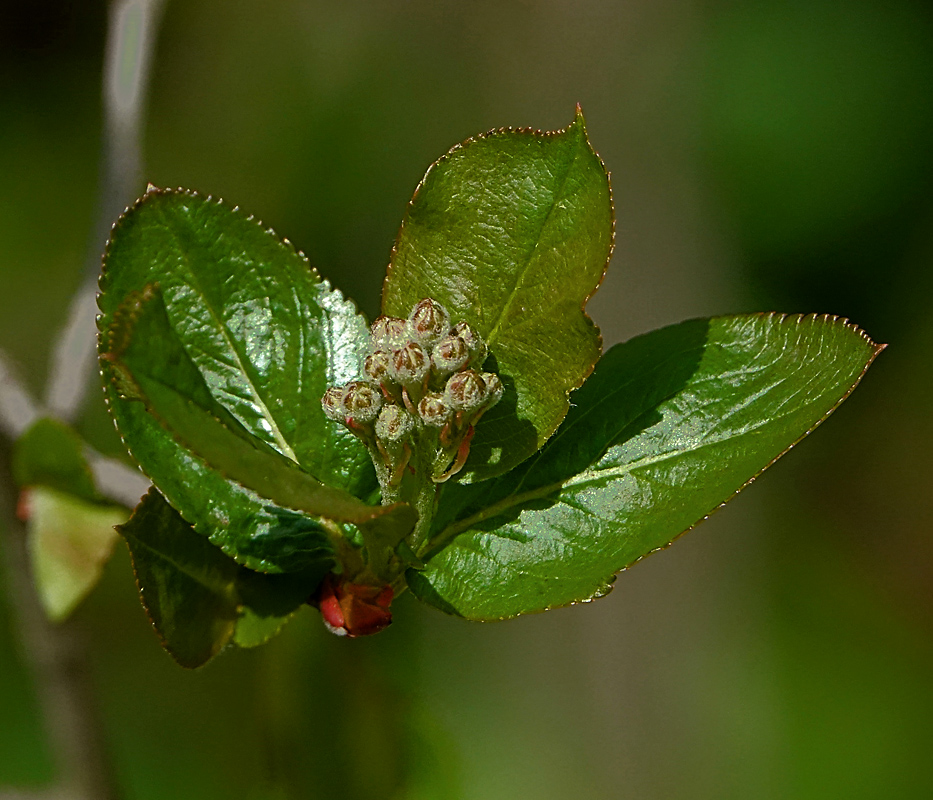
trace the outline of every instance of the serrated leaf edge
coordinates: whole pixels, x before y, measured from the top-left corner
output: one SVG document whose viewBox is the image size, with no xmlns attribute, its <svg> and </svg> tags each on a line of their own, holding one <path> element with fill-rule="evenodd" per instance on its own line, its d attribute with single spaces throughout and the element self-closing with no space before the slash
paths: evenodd
<svg viewBox="0 0 933 800">
<path fill-rule="evenodd" d="M 231 206 L 220 197 L 181 187 L 173 188 L 160 188 L 150 183 L 145 193 L 124 209 L 117 219 L 111 226 L 109 236 L 101 258 L 101 269 L 98 285 L 98 297 L 106 291 L 107 265 L 115 232 L 124 224 L 128 215 L 157 197 L 178 195 L 200 199 L 229 209 L 243 220 L 257 225 L 261 231 L 278 243 L 285 244 L 289 250 L 305 263 L 318 284 L 323 281 L 317 269 L 312 265 L 303 251 L 299 249 L 286 237 L 279 236 L 272 227 L 266 225 L 255 215 L 246 213 L 237 205 Z M 100 324 L 103 313 L 97 317 Z"/>
<path fill-rule="evenodd" d="M 230 633 L 218 647 L 212 651 L 208 658 L 198 663 L 189 663 L 182 659 L 173 649 L 155 621 L 152 611 L 147 601 L 136 562 L 136 557 L 127 535 L 123 530 L 126 523 L 115 527 L 127 548 L 129 553 L 138 595 L 145 614 L 162 647 L 178 665 L 186 669 L 196 669 L 203 666 L 214 657 L 229 644 L 235 631 L 236 621 Z M 132 538 L 151 551 L 163 556 L 134 536 Z M 165 499 L 153 485 L 147 494 L 156 493 Z M 199 580 L 180 568 L 178 569 L 193 578 L 200 584 Z M 139 506 L 145 499 L 145 495 L 140 501 Z M 166 559 L 177 567 L 174 561 Z M 241 604 L 238 604 L 238 614 Z M 241 566 L 239 562 L 234 562 Z"/>
<path fill-rule="evenodd" d="M 600 329 L 587 312 L 586 306 L 602 285 L 615 250 L 616 236 L 616 218 L 611 175 L 602 158 L 590 142 L 581 106 L 577 102 L 574 120 L 562 128 L 546 131 L 530 127 L 500 127 L 478 134 L 452 146 L 446 153 L 432 163 L 421 178 L 405 208 L 402 221 L 391 250 L 382 292 L 382 307 L 385 314 L 384 303 L 388 285 L 393 269 L 401 237 L 411 208 L 433 170 L 473 143 L 498 136 L 510 134 L 528 135 L 534 138 L 545 139 L 565 135 L 576 125 L 580 124 L 585 145 L 598 161 L 606 175 L 609 198 L 611 225 L 609 246 L 605 262 L 597 283 L 582 301 L 580 311 L 586 322 L 596 332 L 598 353 L 603 353 L 603 337 Z M 539 441 L 538 452 L 557 430 L 569 407 L 570 394 L 582 386 L 594 369 L 599 357 L 576 383 L 564 392 L 564 414 L 553 428 L 545 433 Z"/>
<path fill-rule="evenodd" d="M 346 310 L 359 315 L 368 326 L 368 320 L 353 299 L 347 296 L 328 279 L 322 277 L 302 250 L 298 249 L 288 238 L 279 236 L 272 227 L 266 226 L 256 215 L 244 213 L 238 205 L 231 206 L 221 198 L 182 187 L 174 188 L 160 188 L 149 182 L 145 192 L 123 211 L 115 222 L 111 225 L 110 232 L 101 260 L 101 270 L 98 282 L 98 294 L 97 298 L 99 313 L 96 318 L 98 355 L 102 360 L 105 355 L 104 339 L 109 329 L 103 327 L 104 313 L 100 306 L 100 299 L 107 291 L 106 285 L 109 259 L 115 232 L 123 225 L 128 215 L 155 197 L 176 195 L 201 199 L 229 209 L 243 220 L 254 223 L 268 236 L 278 243 L 283 244 L 307 266 L 316 285 L 329 294 L 328 301 L 332 306 L 344 306 Z M 124 447 L 130 450 L 116 422 L 106 388 L 108 382 L 102 368 L 98 370 L 104 389 L 104 401 L 111 419 Z M 122 297 L 111 321 L 110 328 L 127 299 Z M 158 281 L 136 290 L 143 293 L 148 286 L 158 286 Z M 134 457 L 134 461 L 142 472 L 146 474 Z M 111 342 L 107 351 L 114 350 Z"/>
<path fill-rule="evenodd" d="M 609 593 L 619 574 L 629 569 L 649 556 L 666 549 L 685 534 L 690 532 L 726 505 L 770 467 L 791 450 L 818 427 L 851 395 L 877 357 L 889 345 L 874 342 L 863 329 L 846 318 L 829 314 L 793 314 L 778 312 L 755 312 L 744 316 L 750 318 L 759 317 L 774 319 L 780 324 L 792 318 L 798 326 L 806 320 L 819 321 L 840 325 L 858 335 L 871 349 L 871 354 L 852 384 L 830 409 L 802 434 L 719 504 L 664 544 L 645 553 L 622 567 L 607 578 L 605 584 L 591 595 L 562 603 L 550 605 L 531 611 L 492 617 L 469 617 L 475 621 L 502 621 L 533 613 L 537 613 L 591 602 Z M 439 541 L 422 557 L 425 562 L 442 550 L 460 534 L 476 524 L 495 517 L 501 512 L 527 502 L 543 498 L 570 484 L 584 472 L 567 480 L 529 491 L 520 495 L 512 495 L 493 505 L 457 523 L 452 523 L 434 538 Z"/>
</svg>

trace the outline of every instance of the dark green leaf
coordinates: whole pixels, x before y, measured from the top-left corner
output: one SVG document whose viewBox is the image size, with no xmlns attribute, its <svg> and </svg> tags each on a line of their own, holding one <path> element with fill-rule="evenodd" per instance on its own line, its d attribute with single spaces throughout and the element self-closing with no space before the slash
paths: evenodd
<svg viewBox="0 0 933 800">
<path fill-rule="evenodd" d="M 486 366 L 500 373 L 507 393 L 479 424 L 462 479 L 479 480 L 506 471 L 535 452 L 557 428 L 568 409 L 568 393 L 582 384 L 600 354 L 600 333 L 582 309 L 604 274 L 612 244 L 612 207 L 607 173 L 588 141 L 581 113 L 564 131 L 550 133 L 508 130 L 492 132 L 454 148 L 430 168 L 415 193 L 402 224 L 383 292 L 383 312 L 404 318 L 417 301 L 429 295 L 447 306 L 454 321 L 466 320 L 488 340 L 491 356 Z"/>
<path fill-rule="evenodd" d="M 225 478 L 231 502 L 220 509 L 220 513 L 239 519 L 248 532 L 256 524 L 252 517 L 256 511 L 249 492 L 271 501 L 277 508 L 264 507 L 264 512 L 302 519 L 299 513 L 377 529 L 400 530 L 402 536 L 414 525 L 414 512 L 409 506 L 368 506 L 345 491 L 326 486 L 247 431 L 213 399 L 198 370 L 190 360 L 172 328 L 159 292 L 150 286 L 143 294 L 132 294 L 116 314 L 108 336 L 112 349 L 101 357 L 113 370 L 123 405 L 139 401 L 187 453 L 201 460 Z M 255 549 L 255 531 L 245 539 L 230 534 L 231 526 L 216 528 L 217 498 L 187 479 L 186 464 L 155 458 L 145 465 L 152 471 L 150 476 L 187 520 L 241 561 Z M 294 560 L 294 533 L 275 529 L 262 537 L 268 563 L 283 568 L 299 568 L 305 565 Z M 328 536 L 321 528 L 309 525 L 302 532 L 301 550 L 305 558 L 315 561 L 321 552 L 331 552 Z M 287 554 L 288 566 L 281 561 Z"/>
<path fill-rule="evenodd" d="M 409 584 L 419 597 L 446 611 L 474 619 L 499 619 L 587 600 L 609 591 L 615 573 L 670 543 L 726 501 L 825 418 L 850 393 L 881 348 L 855 327 L 833 317 L 749 315 L 694 321 L 656 331 L 609 350 L 583 388 L 573 395 L 573 407 L 560 430 L 540 453 L 513 472 L 481 487 L 454 487 L 444 495 L 441 525 L 424 572 L 409 571 Z"/>
<path fill-rule="evenodd" d="M 241 602 L 240 616 L 233 637 L 233 642 L 240 647 L 247 648 L 260 645 L 272 638 L 300 607 L 306 603 L 332 565 L 332 562 L 321 562 L 303 572 L 273 575 L 241 569 L 237 583 L 238 591 Z"/>
<path fill-rule="evenodd" d="M 79 436 L 63 422 L 49 418 L 42 418 L 35 422 L 15 443 L 13 462 L 14 478 L 18 486 L 46 486 L 92 502 L 103 500 L 94 484 L 93 476 L 83 454 L 83 444 Z"/>
<path fill-rule="evenodd" d="M 98 582 L 104 565 L 110 556 L 117 536 L 114 526 L 126 521 L 128 513 L 125 509 L 93 502 L 44 486 L 34 486 L 23 491 L 21 502 L 27 513 L 27 531 L 32 572 L 40 600 L 49 618 L 57 622 L 67 618 Z"/>
<path fill-rule="evenodd" d="M 104 353 L 101 362 L 112 383 L 108 387 L 111 411 L 130 452 L 165 495 L 201 533 L 246 566 L 263 571 L 282 571 L 299 570 L 316 561 L 327 544 L 327 537 L 319 522 L 297 513 L 279 508 L 264 498 L 222 475 L 177 440 L 170 431 L 148 412 L 140 397 L 142 391 L 135 383 L 132 375 L 109 353 Z M 189 394 L 206 404 L 206 408 L 228 423 L 230 431 L 241 432 L 242 428 L 232 422 L 228 413 L 212 401 L 197 370 L 187 356 L 179 351 L 175 335 L 170 330 L 150 339 L 154 363 L 165 363 L 165 372 L 174 371 L 174 381 L 188 387 Z M 129 345 L 125 330 L 118 343 L 108 335 L 107 341 L 125 348 Z M 130 297 L 124 307 L 128 315 L 140 295 Z M 116 313 L 112 329 L 121 327 L 121 315 Z M 131 321 L 123 314 L 122 325 L 124 330 Z M 136 402 L 124 398 L 137 395 Z"/>
<path fill-rule="evenodd" d="M 287 618 L 313 591 L 332 563 L 325 558 L 306 572 L 288 575 L 266 575 L 248 570 L 229 558 L 192 529 L 155 489 L 150 489 L 127 523 L 119 528 L 130 548 L 142 601 L 165 647 L 180 665 L 191 668 L 204 664 L 235 636 L 246 646 L 260 643 L 273 634 Z"/>
<path fill-rule="evenodd" d="M 107 250 L 101 282 L 101 353 L 110 350 L 109 332 L 115 312 L 130 293 L 142 291 L 149 283 L 160 285 L 171 326 L 213 395 L 247 430 L 327 484 L 343 488 L 360 497 L 368 496 L 375 484 L 373 471 L 364 447 L 342 427 L 330 423 L 324 416 L 319 401 L 327 386 L 345 382 L 359 375 L 359 358 L 367 338 L 366 323 L 351 304 L 319 278 L 301 254 L 252 219 L 215 201 L 192 193 L 151 189 L 116 225 Z M 131 448 L 146 433 L 144 423 L 121 432 Z M 115 389 L 110 387 L 107 394 L 114 405 Z"/>
</svg>

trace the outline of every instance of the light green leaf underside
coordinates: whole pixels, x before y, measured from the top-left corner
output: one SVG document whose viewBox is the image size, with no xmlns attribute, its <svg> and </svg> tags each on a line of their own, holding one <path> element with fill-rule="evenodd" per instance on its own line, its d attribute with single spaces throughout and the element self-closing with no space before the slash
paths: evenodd
<svg viewBox="0 0 933 800">
<path fill-rule="evenodd" d="M 430 168 L 417 189 L 404 218 L 384 286 L 383 313 L 405 317 L 417 300 L 430 296 L 446 305 L 455 321 L 466 320 L 487 339 L 491 355 L 486 367 L 500 373 L 507 393 L 479 424 L 462 480 L 481 480 L 505 471 L 534 453 L 559 426 L 568 409 L 568 393 L 579 386 L 592 369 L 601 349 L 598 330 L 582 309 L 604 274 L 612 244 L 612 206 L 607 173 L 588 141 L 580 113 L 566 130 L 550 133 L 515 130 L 495 131 L 457 146 Z"/>
<path fill-rule="evenodd" d="M 96 585 L 117 538 L 114 526 L 126 520 L 128 511 L 103 502 L 83 452 L 84 442 L 68 425 L 52 418 L 38 419 L 15 443 L 12 468 L 15 482 L 21 488 L 20 507 L 26 514 L 27 537 L 34 579 L 41 603 L 50 619 L 58 623 L 67 618 Z"/>
<path fill-rule="evenodd" d="M 609 350 L 586 385 L 572 397 L 574 406 L 558 433 L 539 454 L 514 471 L 480 487 L 453 487 L 443 496 L 434 549 L 423 572 L 409 571 L 409 584 L 420 598 L 448 612 L 474 619 L 499 619 L 587 600 L 607 592 L 618 571 L 666 545 L 720 506 L 821 421 L 849 394 L 880 349 L 855 327 L 833 317 L 750 315 L 693 321 L 652 332 Z"/>
<path fill-rule="evenodd" d="M 25 504 L 28 510 L 27 535 L 33 575 L 40 600 L 47 615 L 53 622 L 60 622 L 68 617 L 99 581 L 104 565 L 110 557 L 117 535 L 114 526 L 126 521 L 128 513 L 125 509 L 91 502 L 51 488 L 36 486 L 25 491 Z"/>
</svg>

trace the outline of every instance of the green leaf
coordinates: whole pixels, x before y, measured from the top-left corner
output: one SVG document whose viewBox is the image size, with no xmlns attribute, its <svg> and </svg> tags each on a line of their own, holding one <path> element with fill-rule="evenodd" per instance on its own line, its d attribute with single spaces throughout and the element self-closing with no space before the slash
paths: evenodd
<svg viewBox="0 0 933 800">
<path fill-rule="evenodd" d="M 180 665 L 191 668 L 203 665 L 235 637 L 248 647 L 268 639 L 313 591 L 333 563 L 325 558 L 306 572 L 287 575 L 266 575 L 248 570 L 229 558 L 192 529 L 155 489 L 151 489 L 134 512 L 130 520 L 119 528 L 130 549 L 142 601 L 164 646 Z"/>
<path fill-rule="evenodd" d="M 299 573 L 272 575 L 241 569 L 237 583 L 238 592 L 242 605 L 232 641 L 239 647 L 249 648 L 261 645 L 277 634 L 282 627 L 308 600 L 332 565 L 332 562 L 321 562 L 314 567 Z"/>
<path fill-rule="evenodd" d="M 220 507 L 220 514 L 239 518 L 248 531 L 255 510 L 250 492 L 274 502 L 276 509 L 264 508 L 267 513 L 290 514 L 299 522 L 302 514 L 356 525 L 366 532 L 373 527 L 377 535 L 402 536 L 413 528 L 415 516 L 410 506 L 368 506 L 348 493 L 323 484 L 246 430 L 215 401 L 172 328 L 160 293 L 152 287 L 140 294 L 131 294 L 116 314 L 108 338 L 112 349 L 101 356 L 111 366 L 123 403 L 141 403 L 184 450 L 224 477 L 231 502 Z M 217 527 L 215 520 L 219 499 L 187 480 L 186 465 L 155 458 L 146 463 L 152 477 L 174 507 L 199 530 L 231 554 L 242 559 L 255 552 L 256 536 L 231 535 L 229 526 Z M 331 553 L 330 538 L 320 526 L 305 526 L 299 541 L 303 560 L 295 560 L 297 543 L 293 531 L 269 531 L 261 540 L 267 562 L 280 568 L 304 568 L 304 560 L 316 561 L 322 553 Z"/>
<path fill-rule="evenodd" d="M 41 485 L 67 493 L 91 502 L 100 501 L 102 497 L 96 489 L 92 473 L 83 455 L 83 444 L 79 436 L 65 424 L 52 418 L 43 418 L 36 421 L 15 443 L 13 461 L 14 481 L 21 487 Z"/>
<path fill-rule="evenodd" d="M 544 133 L 525 130 L 501 130 L 464 142 L 431 166 L 417 189 L 405 215 L 382 293 L 384 314 L 406 317 L 417 300 L 431 296 L 448 307 L 454 321 L 467 320 L 487 341 L 492 356 L 486 366 L 499 372 L 506 390 L 503 400 L 484 417 L 476 432 L 461 480 L 477 481 L 506 471 L 534 453 L 553 434 L 568 411 L 568 393 L 581 385 L 600 355 L 600 334 L 583 309 L 602 279 L 612 247 L 613 215 L 607 172 L 588 141 L 579 109 L 575 121 L 563 131 Z"/>
<path fill-rule="evenodd" d="M 127 519 L 127 511 L 103 502 L 83 452 L 83 441 L 67 424 L 51 418 L 38 419 L 15 443 L 13 455 L 14 480 L 21 489 L 20 510 L 26 521 L 33 576 L 41 602 L 50 619 L 57 622 L 67 618 L 97 583 L 117 537 L 113 527 Z"/>
<path fill-rule="evenodd" d="M 27 533 L 34 580 L 44 609 L 52 621 L 59 622 L 67 618 L 98 582 L 104 565 L 109 558 L 118 535 L 113 527 L 127 520 L 128 512 L 121 508 L 93 503 L 65 492 L 43 486 L 34 486 L 24 490 L 21 502 L 27 513 Z"/>
<path fill-rule="evenodd" d="M 161 288 L 171 326 L 214 397 L 247 430 L 327 484 L 342 488 L 360 497 L 369 496 L 376 480 L 366 450 L 349 432 L 325 419 L 319 401 L 327 387 L 358 376 L 360 356 L 369 337 L 365 321 L 352 304 L 319 279 L 302 255 L 254 219 L 209 198 L 187 192 L 152 189 L 116 223 L 105 257 L 100 299 L 100 352 L 110 351 L 109 331 L 116 311 L 128 295 L 155 283 Z M 120 430 L 131 450 L 141 436 L 159 436 L 138 419 L 125 431 L 109 366 L 104 364 L 107 392 Z"/>
<path fill-rule="evenodd" d="M 608 592 L 615 573 L 668 544 L 717 509 L 829 415 L 852 390 L 882 347 L 841 319 L 810 316 L 748 315 L 693 321 L 652 332 L 609 350 L 583 388 L 573 395 L 573 407 L 560 430 L 539 454 L 511 473 L 480 487 L 453 487 L 443 495 L 439 526 L 423 572 L 408 571 L 409 584 L 417 596 L 445 611 L 473 619 L 494 620 L 587 600 Z"/>
</svg>

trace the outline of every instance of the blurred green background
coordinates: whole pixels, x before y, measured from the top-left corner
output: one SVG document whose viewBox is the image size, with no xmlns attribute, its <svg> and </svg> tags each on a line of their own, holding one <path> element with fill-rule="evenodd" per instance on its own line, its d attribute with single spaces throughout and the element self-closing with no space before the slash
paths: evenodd
<svg viewBox="0 0 933 800">
<path fill-rule="evenodd" d="M 162 652 L 138 603 L 128 557 L 122 548 L 78 617 L 92 640 L 94 676 L 117 769 L 128 798 L 458 798 L 484 800 L 599 798 L 916 798 L 933 796 L 933 464 L 933 146 L 933 6 L 913 0 L 540 0 L 324 3 L 319 0 L 168 0 L 154 66 L 146 138 L 146 178 L 159 186 L 187 186 L 237 203 L 295 242 L 324 275 L 376 314 L 382 274 L 405 203 L 429 163 L 465 137 L 499 126 L 562 127 L 582 103 L 592 141 L 612 173 L 618 220 L 616 252 L 603 288 L 589 307 L 609 344 L 686 317 L 755 310 L 816 311 L 848 316 L 889 347 L 858 390 L 822 429 L 699 529 L 619 578 L 612 595 L 596 603 L 499 624 L 470 624 L 400 599 L 393 627 L 371 640 L 343 641 L 327 635 L 310 608 L 265 649 L 227 652 L 199 672 L 185 672 Z M 48 350 L 81 274 L 94 216 L 101 130 L 100 79 L 106 20 L 104 0 L 3 0 L 0 20 L 0 348 L 13 356 L 33 391 L 44 384 Z M 52 768 L 33 691 L 4 606 L 0 615 L 0 786 L 38 787 L 52 779 Z M 116 453 L 119 445 L 97 397 L 82 430 L 100 449 Z"/>
</svg>

